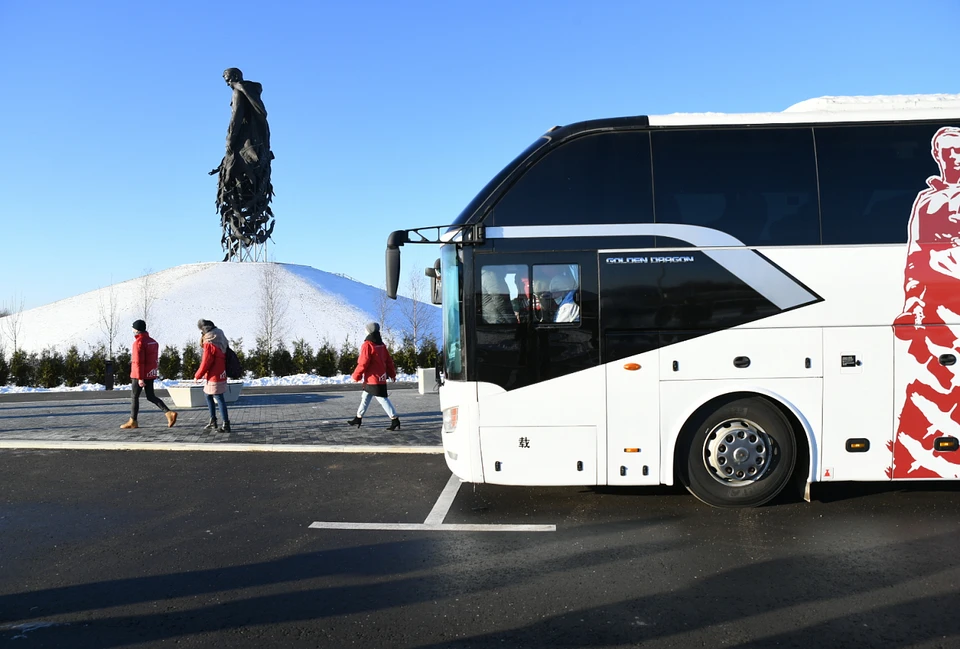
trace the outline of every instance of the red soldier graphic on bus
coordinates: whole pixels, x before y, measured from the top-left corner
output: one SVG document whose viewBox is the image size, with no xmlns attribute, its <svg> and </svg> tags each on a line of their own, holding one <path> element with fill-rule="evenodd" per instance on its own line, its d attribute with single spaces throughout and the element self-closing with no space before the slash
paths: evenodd
<svg viewBox="0 0 960 649">
<path fill-rule="evenodd" d="M 945 127 L 938 130 L 932 139 L 932 154 L 940 169 L 940 175 L 927 179 L 929 187 L 918 194 L 911 212 L 904 284 L 905 301 L 901 315 L 896 318 L 894 330 L 897 338 L 909 342 L 908 358 L 898 357 L 897 363 L 906 363 L 908 381 L 894 439 L 892 478 L 960 478 L 960 453 L 934 451 L 934 439 L 950 436 L 960 438 L 960 382 L 957 375 L 960 359 L 960 128 Z"/>
</svg>

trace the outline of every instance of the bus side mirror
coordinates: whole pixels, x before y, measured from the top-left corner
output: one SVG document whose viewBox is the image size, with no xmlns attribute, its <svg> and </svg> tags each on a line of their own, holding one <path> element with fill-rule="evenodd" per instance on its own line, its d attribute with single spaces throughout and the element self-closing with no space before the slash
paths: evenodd
<svg viewBox="0 0 960 649">
<path fill-rule="evenodd" d="M 437 268 L 426 267 L 425 271 L 425 275 L 431 278 L 431 304 L 438 305 L 442 304 L 441 279 Z"/>
<path fill-rule="evenodd" d="M 391 299 L 396 299 L 399 285 L 400 275 L 400 252 L 399 248 L 409 241 L 409 237 L 407 231 L 394 231 L 388 236 L 387 247 L 385 256 L 386 268 L 386 290 L 387 296 Z"/>
<path fill-rule="evenodd" d="M 386 251 L 386 288 L 387 296 L 391 299 L 396 299 L 399 285 L 400 273 L 400 252 L 399 248 L 390 248 L 388 247 Z"/>
</svg>

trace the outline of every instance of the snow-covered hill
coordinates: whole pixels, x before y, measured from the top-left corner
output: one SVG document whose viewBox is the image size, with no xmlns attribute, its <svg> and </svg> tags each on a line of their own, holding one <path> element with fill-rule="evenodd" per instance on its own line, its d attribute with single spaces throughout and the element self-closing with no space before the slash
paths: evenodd
<svg viewBox="0 0 960 649">
<path fill-rule="evenodd" d="M 363 340 L 365 323 L 380 319 L 382 302 L 390 307 L 383 326 L 385 337 L 400 340 L 402 332 L 411 328 L 404 312 L 409 312 L 410 300 L 400 297 L 395 301 L 386 299 L 382 290 L 345 277 L 306 266 L 274 263 L 200 263 L 180 266 L 21 312 L 17 346 L 28 352 L 39 352 L 48 347 L 64 352 L 73 344 L 82 352 L 108 342 L 103 318 L 109 321 L 111 299 L 115 306 L 116 336 L 115 349 L 121 345 L 129 347 L 132 339 L 131 323 L 143 315 L 145 302 L 149 304 L 148 331 L 162 346 L 171 345 L 182 348 L 185 343 L 198 341 L 197 319 L 213 320 L 231 340 L 242 339 L 244 349 L 252 349 L 262 327 L 264 308 L 262 285 L 264 277 L 274 272 L 279 316 L 280 339 L 289 347 L 293 341 L 302 338 L 315 348 L 326 339 L 338 349 L 347 337 L 356 344 Z M 419 302 L 421 323 L 419 329 L 440 341 L 440 308 Z M 5 318 L 0 320 L 0 336 L 8 356 L 12 347 Z"/>
</svg>

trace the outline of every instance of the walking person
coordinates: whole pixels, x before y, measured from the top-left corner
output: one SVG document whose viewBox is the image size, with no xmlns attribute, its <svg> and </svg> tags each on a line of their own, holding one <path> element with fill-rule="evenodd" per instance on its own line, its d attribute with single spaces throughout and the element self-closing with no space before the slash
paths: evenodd
<svg viewBox="0 0 960 649">
<path fill-rule="evenodd" d="M 388 378 L 396 382 L 396 370 L 390 354 L 382 340 L 379 323 L 371 322 L 366 325 L 367 335 L 361 347 L 357 367 L 351 376 L 354 381 L 364 380 L 364 389 L 356 416 L 346 423 L 360 428 L 363 415 L 368 407 L 372 398 L 376 397 L 379 403 L 391 420 L 390 426 L 386 430 L 396 430 L 400 428 L 400 420 L 394 407 L 388 397 L 386 383 Z"/>
<path fill-rule="evenodd" d="M 201 331 L 202 356 L 201 363 L 195 374 L 195 380 L 205 379 L 204 391 L 209 410 L 210 419 L 204 430 L 216 430 L 223 433 L 231 432 L 226 402 L 224 395 L 227 389 L 226 360 L 226 351 L 228 344 L 225 334 L 210 321 L 201 319 L 198 323 L 198 327 Z M 222 422 L 218 428 L 217 415 L 218 405 Z"/>
<path fill-rule="evenodd" d="M 130 371 L 131 385 L 131 415 L 129 421 L 119 426 L 123 429 L 138 429 L 139 398 L 141 391 L 145 391 L 147 400 L 154 404 L 164 412 L 168 423 L 168 427 L 172 427 L 177 419 L 177 413 L 170 410 L 162 400 L 154 394 L 154 382 L 158 375 L 159 345 L 147 332 L 145 320 L 139 319 L 133 322 L 132 327 L 135 336 L 131 351 L 131 367 Z"/>
</svg>

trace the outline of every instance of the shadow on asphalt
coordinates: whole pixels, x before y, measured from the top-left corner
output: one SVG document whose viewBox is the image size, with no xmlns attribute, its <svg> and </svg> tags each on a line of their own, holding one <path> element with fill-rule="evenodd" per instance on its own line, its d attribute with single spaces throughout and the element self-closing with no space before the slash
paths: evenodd
<svg viewBox="0 0 960 649">
<path fill-rule="evenodd" d="M 899 481 L 878 483 L 844 482 L 821 482 L 812 484 L 811 501 L 827 504 L 853 500 L 892 493 L 932 493 L 955 494 L 960 492 L 960 482 L 944 481 Z M 625 497 L 689 495 L 684 486 L 678 484 L 673 486 L 615 487 L 608 486 L 586 487 L 582 491 L 611 496 L 621 496 Z M 775 498 L 757 509 L 776 508 L 785 505 L 803 502 L 802 493 L 788 486 Z"/>
<path fill-rule="evenodd" d="M 118 405 L 116 408 L 104 409 L 104 404 L 98 404 L 99 410 L 83 412 L 79 414 L 75 412 L 52 412 L 41 415 L 30 414 L 22 415 L 4 415 L 0 414 L 0 420 L 35 419 L 39 417 L 50 418 L 57 418 L 68 417 L 76 419 L 79 416 L 114 415 L 120 416 L 124 413 L 129 414 L 130 410 L 129 404 Z M 143 408 L 141 403 L 141 410 Z"/>
<path fill-rule="evenodd" d="M 664 574 L 657 566 L 670 553 L 685 552 L 693 562 L 698 553 L 711 557 L 709 537 L 689 535 L 648 541 L 640 534 L 633 545 L 585 549 L 586 540 L 609 533 L 627 533 L 623 522 L 574 528 L 563 537 L 535 541 L 543 547 L 535 556 L 507 562 L 506 569 L 489 569 L 482 551 L 472 558 L 449 550 L 440 539 L 422 538 L 300 554 L 275 560 L 49 588 L 0 596 L 0 622 L 26 621 L 91 611 L 81 624 L 52 625 L 31 631 L 31 640 L 50 646 L 69 638 L 75 646 L 113 647 L 251 627 L 320 621 L 333 632 L 342 616 L 363 615 L 429 603 L 445 612 L 457 610 L 453 597 L 500 597 L 501 592 L 540 580 L 548 574 L 590 579 L 602 568 L 614 565 L 635 566 L 631 575 L 640 581 Z M 824 584 L 833 599 L 883 592 L 935 575 L 943 565 L 922 559 L 953 543 L 953 531 L 920 539 L 834 549 L 825 557 L 824 548 L 755 560 L 749 566 L 706 567 L 700 575 L 677 586 L 649 584 L 634 594 L 613 587 L 614 601 L 595 603 L 586 598 L 569 610 L 490 632 L 481 624 L 467 625 L 456 639 L 408 644 L 425 649 L 477 648 L 495 646 L 638 646 L 660 639 L 703 645 L 699 632 L 744 624 L 750 633 L 727 646 L 745 649 L 773 646 L 904 647 L 960 633 L 960 616 L 938 615 L 935 624 L 902 621 L 930 620 L 932 611 L 948 611 L 956 602 L 956 592 L 936 592 L 878 601 L 870 607 L 823 609 Z M 866 546 L 872 555 L 902 557 L 900 564 L 878 566 L 862 559 Z M 155 612 L 111 611 L 114 607 L 160 602 Z M 438 568 L 455 560 L 461 580 L 455 583 Z M 759 630 L 748 627 L 752 619 L 782 613 Z M 672 524 L 688 530 L 679 519 L 647 522 L 653 530 Z M 177 609 L 174 599 L 202 597 L 201 603 Z M 218 593 L 230 593 L 214 605 L 208 596 Z M 730 593 L 751 592 L 751 597 L 730 597 Z M 814 609 L 797 616 L 799 606 Z M 343 640 L 351 631 L 338 629 Z M 427 556 L 433 569 L 424 571 Z M 285 592 L 269 592 L 281 584 Z"/>
<path fill-rule="evenodd" d="M 824 482 L 812 484 L 812 500 L 816 502 L 829 503 L 851 500 L 884 494 L 895 493 L 934 493 L 955 494 L 960 492 L 960 483 L 951 481 L 898 481 L 894 482 L 871 483 L 849 482 Z"/>
<path fill-rule="evenodd" d="M 116 403 L 103 403 L 107 400 L 102 400 L 86 403 L 73 401 L 71 402 L 40 402 L 35 405 L 24 405 L 24 402 L 16 402 L 0 403 L 0 414 L 5 410 L 11 410 L 15 409 L 19 411 L 36 409 L 51 410 L 66 408 L 73 410 L 84 408 L 124 408 L 129 410 L 130 399 L 129 394 L 124 400 L 116 400 Z M 145 401 L 145 397 L 141 397 L 141 404 Z"/>
<path fill-rule="evenodd" d="M 643 496 L 665 496 L 684 495 L 688 493 L 682 485 L 667 486 L 661 485 L 653 486 L 627 486 L 623 487 L 607 486 L 585 487 L 582 491 L 611 496 L 620 496 L 633 498 L 637 498 Z"/>
<path fill-rule="evenodd" d="M 240 408 L 246 406 L 283 405 L 288 405 L 322 403 L 329 400 L 343 398 L 344 395 L 340 394 L 298 393 L 296 394 L 284 394 L 242 395 L 235 403 L 228 403 L 228 408 Z"/>
</svg>

